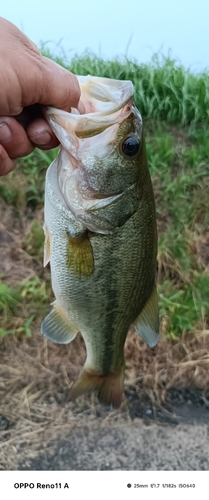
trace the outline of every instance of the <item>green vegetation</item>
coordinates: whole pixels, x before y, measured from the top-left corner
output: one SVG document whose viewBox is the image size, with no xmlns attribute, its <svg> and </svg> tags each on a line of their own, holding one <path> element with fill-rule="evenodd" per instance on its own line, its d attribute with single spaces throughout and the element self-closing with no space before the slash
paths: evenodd
<svg viewBox="0 0 209 500">
<path fill-rule="evenodd" d="M 44 44 L 41 49 L 46 56 L 52 58 L 77 75 L 93 75 L 132 81 L 135 89 L 135 102 L 143 117 L 160 120 L 165 120 L 169 123 L 178 123 L 182 125 L 190 124 L 195 125 L 199 123 L 206 125 L 209 117 L 209 73 L 205 71 L 204 73 L 197 75 L 192 74 L 189 70 L 185 70 L 178 62 L 162 55 L 154 55 L 150 63 L 138 65 L 137 62 L 131 61 L 126 58 L 110 61 L 106 61 L 87 52 L 81 57 L 76 56 L 71 60 L 70 65 L 64 54 L 60 57 L 54 58 Z"/>
<path fill-rule="evenodd" d="M 149 65 L 139 65 L 126 59 L 106 62 L 90 54 L 86 54 L 82 57 L 74 57 L 70 64 L 63 58 L 53 58 L 76 74 L 89 74 L 120 79 L 129 79 L 133 81 L 135 90 L 135 102 L 144 119 L 148 159 L 155 192 L 159 237 L 158 272 L 158 287 L 160 302 L 160 309 L 163 320 L 163 335 L 176 341 L 183 332 L 190 332 L 193 336 L 197 330 L 209 327 L 209 234 L 207 230 L 209 219 L 209 133 L 208 129 L 209 109 L 209 73 L 195 75 L 168 58 L 154 57 Z M 17 283 L 16 287 L 7 286 L 3 280 L 0 286 L 0 314 L 2 321 L 0 336 L 13 332 L 29 336 L 34 320 L 43 317 L 48 308 L 51 295 L 49 272 L 43 275 L 42 263 L 43 255 L 43 234 L 42 227 L 43 219 L 44 181 L 46 169 L 56 155 L 57 151 L 43 152 L 37 150 L 27 158 L 20 160 L 19 165 L 8 177 L 0 179 L 0 195 L 7 205 L 14 206 L 22 231 L 22 248 L 31 258 L 36 277 L 31 280 Z M 53 57 L 44 46 L 45 55 Z M 17 321 L 18 313 L 22 320 Z M 25 217 L 28 222 L 24 227 Z"/>
<path fill-rule="evenodd" d="M 1 318 L 0 337 L 10 334 L 16 334 L 20 337 L 27 337 L 31 335 L 31 324 L 35 318 L 37 319 L 42 316 L 45 310 L 46 304 L 48 301 L 48 296 L 46 292 L 46 283 L 37 276 L 35 278 L 25 282 L 19 283 L 13 288 L 4 283 L 0 283 L 0 314 Z"/>
</svg>

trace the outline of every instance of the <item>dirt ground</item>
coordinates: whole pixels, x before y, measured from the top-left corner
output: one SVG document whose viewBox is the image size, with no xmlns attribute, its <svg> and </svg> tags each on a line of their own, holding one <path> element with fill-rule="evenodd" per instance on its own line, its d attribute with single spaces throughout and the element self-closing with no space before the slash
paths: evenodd
<svg viewBox="0 0 209 500">
<path fill-rule="evenodd" d="M 190 395 L 183 394 L 181 402 L 168 411 L 161 409 L 154 417 L 151 407 L 141 403 L 141 409 L 143 416 L 131 418 L 131 405 L 129 401 L 127 410 L 117 416 L 115 411 L 107 410 L 102 410 L 102 415 L 95 417 L 95 411 L 83 409 L 83 414 L 73 418 L 71 423 L 59 423 L 60 417 L 66 414 L 69 403 L 61 404 L 56 408 L 56 412 L 52 411 L 51 416 L 54 421 L 53 426 L 40 421 L 39 426 L 34 428 L 31 422 L 25 422 L 25 428 L 20 427 L 18 433 L 12 432 L 12 425 L 2 414 L 0 422 L 0 458 L 1 470 L 72 470 L 195 470 L 209 471 L 209 408 L 202 404 L 200 394 L 191 392 Z"/>
<path fill-rule="evenodd" d="M 197 331 L 195 336 L 184 334 L 179 341 L 174 343 L 162 336 L 157 347 L 149 350 L 137 334 L 130 330 L 125 347 L 125 357 L 128 367 L 126 371 L 124 400 L 120 409 L 116 411 L 99 405 L 96 394 L 88 394 L 79 398 L 75 403 L 68 400 L 69 389 L 77 377 L 85 361 L 85 350 L 82 338 L 79 334 L 71 345 L 64 346 L 56 345 L 40 336 L 40 318 L 32 323 L 32 336 L 28 339 L 22 339 L 12 334 L 0 339 L 0 470 L 209 470 L 209 330 Z M 0 206 L 0 272 L 4 277 L 4 281 L 11 286 L 19 280 L 28 280 L 37 275 L 42 277 L 43 269 L 41 264 L 25 252 L 22 243 L 23 237 L 27 232 L 27 222 L 21 221 L 21 228 L 13 208 L 9 208 L 2 202 Z M 23 313 L 27 318 L 27 312 L 22 309 L 19 313 L 19 318 Z"/>
<path fill-rule="evenodd" d="M 0 372 L 0 470 L 209 470 L 209 394 L 207 390 L 199 387 L 194 383 L 185 389 L 185 381 L 192 376 L 188 369 L 184 378 L 179 367 L 179 379 L 173 377 L 172 387 L 168 387 L 172 377 L 171 364 L 176 373 L 174 349 L 170 350 L 167 371 L 168 381 L 160 379 L 161 368 L 156 366 L 162 358 L 162 353 L 165 347 L 162 340 L 153 354 L 137 337 L 139 355 L 143 361 L 141 370 L 131 367 L 127 370 L 123 403 L 119 410 L 113 410 L 100 405 L 94 393 L 83 396 L 73 403 L 68 400 L 69 386 L 76 377 L 85 355 L 81 339 L 75 340 L 71 347 L 54 345 L 36 332 L 29 341 L 21 342 L 11 337 L 3 339 L 0 344 L 1 359 Z M 130 331 L 126 346 L 126 358 L 130 359 L 134 338 Z M 154 387 L 152 373 L 159 384 Z M 198 371 L 198 362 L 194 369 Z"/>
<path fill-rule="evenodd" d="M 27 457 L 28 453 L 19 461 L 18 470 L 195 470 L 209 470 L 209 424 L 201 422 L 201 411 L 198 419 L 194 423 L 177 424 L 155 423 L 136 418 L 132 423 L 126 422 L 117 425 L 97 424 L 90 426 L 86 424 L 67 433 L 64 439 L 54 437 L 45 450 L 38 450 L 34 458 Z M 209 415 L 205 416 L 208 422 Z M 190 417 L 193 412 L 191 408 Z"/>
</svg>

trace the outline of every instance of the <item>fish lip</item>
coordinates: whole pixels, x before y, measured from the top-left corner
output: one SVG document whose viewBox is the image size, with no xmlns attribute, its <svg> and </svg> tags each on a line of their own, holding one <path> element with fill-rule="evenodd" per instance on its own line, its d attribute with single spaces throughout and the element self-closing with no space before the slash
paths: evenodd
<svg viewBox="0 0 209 500">
<path fill-rule="evenodd" d="M 131 108 L 133 105 L 133 97 L 128 97 L 124 102 L 122 108 L 120 104 L 115 103 L 114 102 L 115 106 L 113 105 L 112 109 L 104 111 L 98 111 L 86 112 L 81 115 L 82 116 L 84 116 L 88 118 L 94 116 L 95 118 L 99 118 L 102 116 L 107 116 L 111 114 L 117 113 L 120 110 L 124 110 L 124 112 L 130 112 L 131 114 Z M 125 109 L 127 107 L 130 109 Z M 79 113 L 74 113 L 77 114 Z"/>
<path fill-rule="evenodd" d="M 42 106 L 42 110 L 45 118 L 48 121 L 56 122 L 55 116 L 60 114 L 61 111 L 62 116 L 67 118 L 71 115 L 77 119 L 87 119 L 87 120 L 92 118 L 99 121 L 99 119 L 114 115 L 120 111 L 126 113 L 130 114 L 131 110 L 134 105 L 133 96 L 132 96 L 123 101 L 123 105 L 115 102 L 109 110 L 85 112 L 80 114 L 77 109 L 71 107 L 71 112 L 69 113 L 64 110 L 57 109 L 52 106 Z M 112 125 L 112 119 L 109 124 L 105 126 L 108 127 Z"/>
</svg>

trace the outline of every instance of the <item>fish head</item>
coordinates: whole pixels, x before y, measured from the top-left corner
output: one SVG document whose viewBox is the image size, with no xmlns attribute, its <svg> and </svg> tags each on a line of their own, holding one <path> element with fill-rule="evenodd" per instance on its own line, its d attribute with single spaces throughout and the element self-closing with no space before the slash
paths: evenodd
<svg viewBox="0 0 209 500">
<path fill-rule="evenodd" d="M 133 103 L 133 84 L 129 81 L 121 81 L 89 76 L 87 77 L 78 77 L 81 89 L 81 99 L 87 112 L 81 115 L 73 108 L 70 113 L 48 107 L 45 111 L 45 115 L 51 127 L 61 143 L 61 151 L 58 162 L 58 179 L 59 187 L 65 202 L 76 218 L 92 231 L 103 233 L 110 233 L 124 224 L 133 214 L 137 209 L 139 201 L 143 178 L 147 168 L 141 115 Z"/>
</svg>

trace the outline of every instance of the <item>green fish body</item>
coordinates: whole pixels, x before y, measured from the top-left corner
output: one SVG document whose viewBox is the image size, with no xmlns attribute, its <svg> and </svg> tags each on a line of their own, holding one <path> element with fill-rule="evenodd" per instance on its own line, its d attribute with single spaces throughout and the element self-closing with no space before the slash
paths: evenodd
<svg viewBox="0 0 209 500">
<path fill-rule="evenodd" d="M 159 326 L 157 297 L 155 283 L 157 240 L 155 206 L 151 180 L 147 163 L 141 116 L 132 102 L 133 88 L 131 82 L 122 82 L 94 77 L 80 77 L 81 97 L 88 111 L 85 115 L 69 114 L 49 107 L 46 112 L 47 119 L 61 142 L 61 148 L 58 156 L 47 171 L 45 194 L 45 266 L 50 260 L 52 287 L 56 298 L 52 310 L 42 323 L 41 331 L 50 340 L 60 343 L 70 343 L 80 330 L 85 342 L 87 354 L 85 365 L 78 380 L 71 389 L 70 396 L 73 400 L 85 391 L 96 388 L 100 402 L 117 407 L 121 405 L 125 367 L 124 354 L 124 344 L 131 324 L 151 348 L 157 343 Z"/>
</svg>

